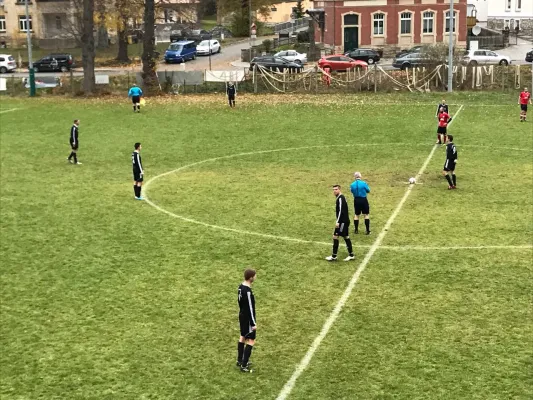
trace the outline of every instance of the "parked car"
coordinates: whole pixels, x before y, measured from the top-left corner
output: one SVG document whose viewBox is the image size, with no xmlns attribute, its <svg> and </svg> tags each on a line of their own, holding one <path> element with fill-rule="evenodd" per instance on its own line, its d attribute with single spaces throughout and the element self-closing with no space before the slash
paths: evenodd
<svg viewBox="0 0 533 400">
<path fill-rule="evenodd" d="M 530 50 L 532 51 L 530 51 L 526 54 L 525 61 L 528 62 L 533 62 L 533 49 Z"/>
<path fill-rule="evenodd" d="M 394 68 L 398 68 L 402 70 L 409 68 L 423 66 L 428 63 L 428 59 L 421 53 L 408 53 L 395 59 L 392 65 Z"/>
<path fill-rule="evenodd" d="M 415 53 L 421 53 L 430 46 L 426 45 L 417 45 L 419 46 L 415 46 L 409 49 L 405 49 L 396 54 L 396 58 L 399 58 L 408 54 Z"/>
<path fill-rule="evenodd" d="M 198 44 L 196 48 L 198 56 L 199 55 L 207 55 L 216 53 L 220 53 L 221 49 L 221 46 L 218 40 L 203 40 Z"/>
<path fill-rule="evenodd" d="M 72 55 L 68 54 L 50 54 L 33 63 L 34 71 L 37 72 L 55 72 L 57 71 L 66 72 L 70 70 L 74 67 L 74 61 Z"/>
<path fill-rule="evenodd" d="M 16 69 L 16 63 L 14 58 L 10 55 L 4 54 L 0 54 L 0 73 L 5 73 L 13 71 Z"/>
<path fill-rule="evenodd" d="M 343 55 L 332 55 L 323 57 L 318 61 L 318 66 L 322 69 L 328 68 L 332 71 L 344 71 L 359 68 L 366 68 L 369 66 L 366 62 L 350 58 Z"/>
<path fill-rule="evenodd" d="M 287 70 L 297 72 L 301 72 L 303 66 L 295 62 L 290 61 L 280 57 L 270 56 L 262 56 L 253 58 L 250 64 L 250 71 L 252 71 L 255 65 L 261 66 L 267 69 L 272 70 L 277 70 L 282 71 Z"/>
<path fill-rule="evenodd" d="M 463 58 L 463 63 L 471 65 L 487 65 L 491 64 L 493 65 L 497 64 L 502 65 L 507 65 L 511 63 L 511 58 L 507 56 L 501 55 L 495 52 L 488 50 L 479 49 L 477 50 L 467 50 Z"/>
<path fill-rule="evenodd" d="M 381 57 L 376 50 L 370 49 L 358 48 L 360 49 L 355 49 L 350 51 L 345 54 L 345 56 L 349 57 L 355 60 L 365 61 L 367 64 L 373 64 L 379 61 Z"/>
<path fill-rule="evenodd" d="M 188 60 L 192 60 L 196 59 L 197 50 L 195 42 L 191 40 L 182 41 L 171 43 L 168 48 L 165 52 L 164 59 L 166 63 L 178 62 L 179 63 L 184 62 Z"/>
<path fill-rule="evenodd" d="M 292 50 L 289 50 L 285 51 L 281 51 L 273 55 L 276 57 L 281 57 L 289 61 L 301 64 L 303 64 L 307 63 L 307 54 L 303 53 L 299 53 L 296 51 Z"/>
</svg>

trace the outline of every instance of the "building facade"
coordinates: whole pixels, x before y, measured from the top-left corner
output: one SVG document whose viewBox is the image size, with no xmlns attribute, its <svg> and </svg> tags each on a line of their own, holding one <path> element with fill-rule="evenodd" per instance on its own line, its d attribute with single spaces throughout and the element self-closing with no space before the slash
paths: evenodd
<svg viewBox="0 0 533 400">
<path fill-rule="evenodd" d="M 489 28 L 498 30 L 508 28 L 513 31 L 518 27 L 519 30 L 533 30 L 533 0 L 491 0 L 485 2 L 484 6 L 487 8 L 487 27 Z"/>
<path fill-rule="evenodd" d="M 274 4 L 270 7 L 270 12 L 269 17 L 263 18 L 263 22 L 271 24 L 281 23 L 288 22 L 293 19 L 293 9 L 296 7 L 297 1 L 285 1 Z M 302 6 L 304 13 L 306 9 L 312 8 L 312 2 L 309 0 L 302 0 Z"/>
<path fill-rule="evenodd" d="M 325 12 L 325 21 L 324 44 L 334 47 L 336 52 L 342 52 L 361 47 L 366 47 L 390 49 L 406 48 L 420 44 L 430 44 L 442 42 L 448 43 L 449 35 L 453 34 L 453 39 L 458 46 L 466 47 L 467 26 L 466 28 L 467 0 L 454 0 L 454 16 L 451 18 L 449 0 L 324 0 L 314 2 L 315 9 L 323 8 Z M 316 32 L 315 40 L 320 41 L 320 32 Z"/>
</svg>

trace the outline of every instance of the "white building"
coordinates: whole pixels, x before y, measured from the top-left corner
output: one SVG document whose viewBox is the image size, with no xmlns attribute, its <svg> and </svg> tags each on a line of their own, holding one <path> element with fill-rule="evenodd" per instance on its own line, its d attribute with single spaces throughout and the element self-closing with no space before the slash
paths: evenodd
<svg viewBox="0 0 533 400">
<path fill-rule="evenodd" d="M 526 30 L 533 31 L 533 0 L 468 0 L 469 12 L 475 7 L 477 14 L 476 16 L 480 25 L 499 30 L 509 27 L 510 30 L 514 30 L 517 26 L 522 30 Z"/>
</svg>

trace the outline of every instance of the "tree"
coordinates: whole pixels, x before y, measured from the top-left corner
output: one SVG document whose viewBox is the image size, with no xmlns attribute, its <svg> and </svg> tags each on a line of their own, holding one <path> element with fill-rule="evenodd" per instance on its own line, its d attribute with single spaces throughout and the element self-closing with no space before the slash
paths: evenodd
<svg viewBox="0 0 533 400">
<path fill-rule="evenodd" d="M 148 91 L 153 91 L 158 85 L 158 81 L 156 71 L 155 46 L 155 0 L 145 0 L 144 11 L 144 24 L 143 47 L 142 61 L 143 63 L 142 77 L 145 89 Z"/>
<path fill-rule="evenodd" d="M 301 0 L 297 0 L 296 6 L 295 9 L 295 19 L 299 19 L 304 17 L 305 15 L 305 11 L 303 8 L 303 1 Z"/>
<path fill-rule="evenodd" d="M 81 37 L 82 47 L 82 61 L 84 76 L 83 82 L 84 94 L 92 94 L 95 90 L 95 62 L 94 64 L 95 56 L 94 23 L 94 0 L 82 0 L 83 4 L 82 25 L 82 33 Z"/>
<path fill-rule="evenodd" d="M 235 35 L 242 35 L 247 36 L 249 33 L 249 29 L 252 21 L 250 21 L 250 3 L 252 7 L 252 20 L 254 20 L 254 14 L 258 14 L 264 18 L 269 17 L 271 6 L 279 1 L 276 0 L 217 0 L 217 20 L 221 20 L 224 16 L 233 15 L 232 25 L 238 28 L 238 32 L 231 32 Z M 242 30 L 241 26 L 246 26 L 247 28 L 245 32 L 241 32 Z"/>
<path fill-rule="evenodd" d="M 129 62 L 128 49 L 128 29 L 130 20 L 136 21 L 142 17 L 143 3 L 141 0 L 115 0 L 114 5 L 113 24 L 117 31 L 118 50 L 117 59 L 119 61 L 125 63 Z"/>
</svg>

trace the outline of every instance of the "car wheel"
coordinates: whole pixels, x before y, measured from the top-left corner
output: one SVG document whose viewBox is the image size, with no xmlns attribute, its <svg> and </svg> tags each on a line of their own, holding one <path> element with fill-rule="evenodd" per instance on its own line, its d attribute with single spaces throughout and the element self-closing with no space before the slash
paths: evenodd
<svg viewBox="0 0 533 400">
<path fill-rule="evenodd" d="M 373 58 L 369 58 L 367 62 L 369 65 L 370 65 L 374 63 L 374 59 Z"/>
<path fill-rule="evenodd" d="M 7 68 L 5 67 L 0 67 L 0 73 L 4 74 L 7 73 Z"/>
<path fill-rule="evenodd" d="M 501 60 L 499 63 L 499 65 L 506 66 L 508 65 L 508 61 L 504 59 L 505 60 Z"/>
<path fill-rule="evenodd" d="M 60 72 L 68 72 L 68 67 L 64 66 L 61 66 L 60 70 L 62 71 Z"/>
<path fill-rule="evenodd" d="M 403 65 L 402 63 L 401 70 L 406 70 L 407 68 L 411 68 L 411 64 L 409 63 L 404 63 Z"/>
<path fill-rule="evenodd" d="M 221 51 L 221 47 L 219 47 L 217 51 L 217 53 L 220 53 Z"/>
<path fill-rule="evenodd" d="M 472 66 L 477 66 L 478 64 L 478 62 L 474 60 L 473 60 L 469 62 L 469 65 Z"/>
<path fill-rule="evenodd" d="M 296 62 L 294 63 L 301 65 L 302 63 L 302 61 L 298 59 L 297 59 L 293 61 Z"/>
<path fill-rule="evenodd" d="M 197 59 L 196 58 L 196 54 L 193 54 L 192 59 L 193 60 Z"/>
</svg>

